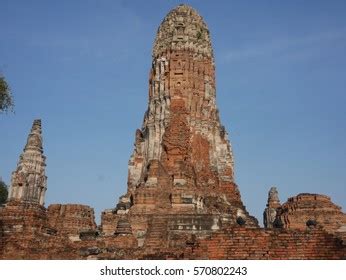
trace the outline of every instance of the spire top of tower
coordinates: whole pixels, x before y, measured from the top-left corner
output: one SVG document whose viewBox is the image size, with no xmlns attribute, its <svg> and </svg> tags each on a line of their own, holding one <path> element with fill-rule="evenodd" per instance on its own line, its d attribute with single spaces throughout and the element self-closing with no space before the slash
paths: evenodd
<svg viewBox="0 0 346 280">
<path fill-rule="evenodd" d="M 43 151 L 42 136 L 41 124 L 41 120 L 39 119 L 35 119 L 32 126 L 29 136 L 28 136 L 26 145 L 24 149 L 24 151 L 28 149 L 35 149 L 41 151 Z"/>
<path fill-rule="evenodd" d="M 155 58 L 166 51 L 173 50 L 189 50 L 195 53 L 209 57 L 213 57 L 213 53 L 208 28 L 202 17 L 198 13 L 195 9 L 185 4 L 180 4 L 169 12 L 163 20 L 158 29 L 153 48 L 153 57 Z"/>
</svg>

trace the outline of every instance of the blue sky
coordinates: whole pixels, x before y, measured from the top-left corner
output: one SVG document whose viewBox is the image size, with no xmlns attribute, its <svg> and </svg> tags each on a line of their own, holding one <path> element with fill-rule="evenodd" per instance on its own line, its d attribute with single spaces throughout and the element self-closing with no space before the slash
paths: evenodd
<svg viewBox="0 0 346 280">
<path fill-rule="evenodd" d="M 148 99 L 148 76 L 151 63 L 151 50 L 158 25 L 170 9 L 181 3 L 180 1 L 104 1 L 89 0 L 77 1 L 36 1 L 0 0 L 1 9 L 0 70 L 11 86 L 15 100 L 15 114 L 0 115 L 0 175 L 6 183 L 10 183 L 10 174 L 15 168 L 33 120 L 38 117 L 42 119 L 45 153 L 47 160 L 48 189 L 45 203 L 82 203 L 95 207 L 97 217 L 103 209 L 114 207 L 120 195 L 126 192 L 127 163 L 133 148 L 135 130 L 141 126 Z M 217 101 L 222 121 L 229 133 L 235 156 L 236 179 L 247 209 L 261 221 L 269 188 L 274 185 L 278 188 L 281 201 L 302 192 L 321 193 L 329 195 L 335 203 L 346 209 L 346 18 L 346 1 L 287 1 L 186 1 L 204 17 L 210 29 L 216 62 Z"/>
</svg>

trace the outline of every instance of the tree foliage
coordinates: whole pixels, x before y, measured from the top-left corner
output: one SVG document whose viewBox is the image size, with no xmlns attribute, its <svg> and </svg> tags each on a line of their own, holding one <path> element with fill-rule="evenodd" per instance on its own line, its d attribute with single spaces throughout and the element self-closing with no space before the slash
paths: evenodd
<svg viewBox="0 0 346 280">
<path fill-rule="evenodd" d="M 10 88 L 8 84 L 3 76 L 0 76 L 0 113 L 4 112 L 13 111 L 14 106 L 12 94 Z"/>
<path fill-rule="evenodd" d="M 5 203 L 7 199 L 8 195 L 8 190 L 7 186 L 1 179 L 0 177 L 0 205 Z"/>
</svg>

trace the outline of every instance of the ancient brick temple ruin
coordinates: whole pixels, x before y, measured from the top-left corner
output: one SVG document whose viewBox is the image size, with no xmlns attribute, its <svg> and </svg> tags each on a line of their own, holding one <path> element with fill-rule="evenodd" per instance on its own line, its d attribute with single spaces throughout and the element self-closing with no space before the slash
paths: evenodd
<svg viewBox="0 0 346 280">
<path fill-rule="evenodd" d="M 168 13 L 159 27 L 154 44 L 149 83 L 149 102 L 142 127 L 136 131 L 134 150 L 129 162 L 127 191 L 114 208 L 102 212 L 101 225 L 96 226 L 93 209 L 88 206 L 73 204 L 44 206 L 44 199 L 47 186 L 40 120 L 35 120 L 17 167 L 13 173 L 8 201 L 0 210 L 0 258 L 5 259 L 344 259 L 346 255 L 346 215 L 327 196 L 315 194 L 300 194 L 281 205 L 276 187 L 271 189 L 264 215 L 265 228 L 260 227 L 257 220 L 248 213 L 242 202 L 238 187 L 234 181 L 234 164 L 231 146 L 225 130 L 220 121 L 216 102 L 214 57 L 208 28 L 200 15 L 189 6 L 180 5 Z"/>
</svg>

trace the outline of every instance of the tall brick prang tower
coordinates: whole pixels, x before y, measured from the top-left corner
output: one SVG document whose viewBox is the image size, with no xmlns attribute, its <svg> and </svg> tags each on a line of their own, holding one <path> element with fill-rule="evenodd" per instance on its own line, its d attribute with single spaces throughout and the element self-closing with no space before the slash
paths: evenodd
<svg viewBox="0 0 346 280">
<path fill-rule="evenodd" d="M 233 181 L 233 158 L 231 148 L 224 128 L 220 122 L 215 97 L 215 70 L 213 53 L 208 29 L 201 16 L 193 9 L 185 5 L 180 5 L 169 13 L 160 25 L 154 44 L 152 68 L 150 72 L 149 87 L 149 106 L 144 118 L 142 129 L 137 131 L 136 136 L 135 149 L 129 163 L 128 192 L 134 196 L 134 206 L 155 205 L 155 212 L 159 208 L 167 208 L 178 209 L 182 206 L 189 205 L 193 208 L 203 209 L 203 201 L 208 195 L 224 193 L 229 201 L 240 203 L 239 191 Z M 144 197 L 141 193 L 150 195 Z"/>
<path fill-rule="evenodd" d="M 186 5 L 180 5 L 168 13 L 159 27 L 154 43 L 149 81 L 149 105 L 144 117 L 142 128 L 137 130 L 134 151 L 129 161 L 128 174 L 128 191 L 120 200 L 114 212 L 119 215 L 162 214 L 204 214 L 219 215 L 217 218 L 233 225 L 239 217 L 249 226 L 257 226 L 257 220 L 248 215 L 242 202 L 238 188 L 234 181 L 234 163 L 232 151 L 226 130 L 221 124 L 216 103 L 215 74 L 215 64 L 209 31 L 202 17 L 192 8 Z"/>
<path fill-rule="evenodd" d="M 232 189 L 232 200 L 239 200 L 238 192 L 233 182 L 233 156 L 226 132 L 220 122 L 215 97 L 215 73 L 214 60 L 208 28 L 196 11 L 186 5 L 181 5 L 169 13 L 160 26 L 154 43 L 152 68 L 150 72 L 149 89 L 149 106 L 144 118 L 144 122 L 141 130 L 137 132 L 135 150 L 130 160 L 129 169 L 129 191 L 133 192 L 138 187 L 149 187 L 156 188 L 165 185 L 181 191 L 174 192 L 171 201 L 173 205 L 183 203 L 185 191 L 187 197 L 198 200 L 194 194 L 201 197 L 205 195 L 204 189 L 210 190 L 222 187 Z M 159 168 L 165 174 L 160 174 Z M 164 182 L 158 182 L 164 178 Z"/>
</svg>

